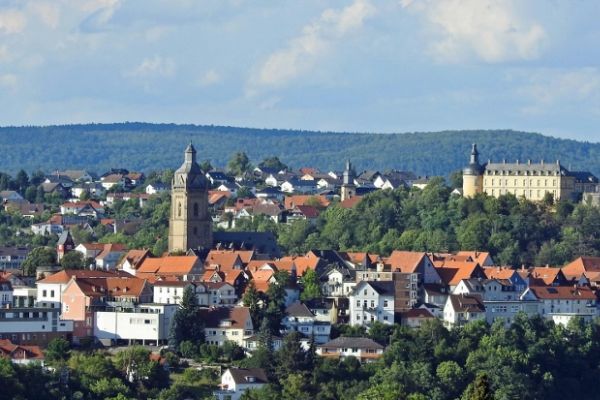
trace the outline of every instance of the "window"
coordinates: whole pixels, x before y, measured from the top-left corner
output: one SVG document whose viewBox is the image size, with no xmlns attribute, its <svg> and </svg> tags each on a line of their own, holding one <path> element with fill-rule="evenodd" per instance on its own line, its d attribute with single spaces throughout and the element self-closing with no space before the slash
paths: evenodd
<svg viewBox="0 0 600 400">
<path fill-rule="evenodd" d="M 388 300 L 384 300 L 383 306 L 386 307 L 388 307 Z"/>
<path fill-rule="evenodd" d="M 373 300 L 371 300 L 371 306 L 370 304 L 371 308 L 373 308 L 375 307 L 375 301 Z"/>
<path fill-rule="evenodd" d="M 357 300 L 356 302 L 356 306 L 359 307 L 360 307 L 360 300 Z"/>
<path fill-rule="evenodd" d="M 195 217 L 197 217 L 199 213 L 199 208 L 197 203 L 194 203 L 193 208 L 193 213 Z"/>
<path fill-rule="evenodd" d="M 50 291 L 50 295 L 53 299 L 55 295 L 55 291 L 53 290 Z"/>
<path fill-rule="evenodd" d="M 42 292 L 42 297 L 46 297 L 47 296 L 47 292 L 48 291 L 44 290 Z"/>
</svg>

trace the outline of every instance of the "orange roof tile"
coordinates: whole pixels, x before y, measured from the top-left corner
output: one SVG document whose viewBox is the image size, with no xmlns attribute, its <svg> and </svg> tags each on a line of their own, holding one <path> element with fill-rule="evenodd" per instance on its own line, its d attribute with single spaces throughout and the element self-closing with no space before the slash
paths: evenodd
<svg viewBox="0 0 600 400">
<path fill-rule="evenodd" d="M 83 278 L 89 279 L 90 278 L 124 277 L 132 277 L 132 275 L 122 271 L 107 271 L 97 270 L 93 271 L 87 270 L 62 270 L 58 272 L 38 281 L 38 283 L 44 283 L 67 284 L 73 276 L 78 279 Z"/>
<path fill-rule="evenodd" d="M 398 269 L 402 272 L 407 273 L 414 273 L 417 269 L 425 257 L 427 257 L 426 253 L 422 252 L 403 251 L 395 250 L 388 258 L 384 260 L 384 264 L 390 265 L 391 269 L 394 270 Z"/>
<path fill-rule="evenodd" d="M 149 257 L 145 258 L 139 267 L 137 273 L 147 274 L 168 275 L 185 275 L 190 273 L 194 267 L 199 261 L 198 257 L 194 256 L 167 256 L 154 258 Z"/>
<path fill-rule="evenodd" d="M 330 201 L 324 196 L 314 195 L 293 195 L 291 196 L 286 196 L 284 200 L 284 206 L 286 210 L 290 210 L 297 206 L 301 206 L 306 205 L 313 202 L 317 202 L 323 207 L 327 207 L 330 205 Z"/>
<path fill-rule="evenodd" d="M 353 197 L 345 199 L 339 203 L 339 206 L 346 209 L 353 208 L 359 203 L 362 201 L 362 196 L 353 196 Z"/>
</svg>

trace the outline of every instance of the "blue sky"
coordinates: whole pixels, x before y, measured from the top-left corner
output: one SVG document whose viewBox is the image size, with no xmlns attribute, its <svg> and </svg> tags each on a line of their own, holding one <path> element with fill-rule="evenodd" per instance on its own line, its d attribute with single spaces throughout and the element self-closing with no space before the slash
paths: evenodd
<svg viewBox="0 0 600 400">
<path fill-rule="evenodd" d="M 167 122 L 346 131 L 389 132 L 510 128 L 581 140 L 600 142 L 600 45 L 600 1 L 518 0 L 350 0 L 346 1 L 304 0 L 0 0 L 0 125 L 18 125 L 129 121 Z"/>
</svg>

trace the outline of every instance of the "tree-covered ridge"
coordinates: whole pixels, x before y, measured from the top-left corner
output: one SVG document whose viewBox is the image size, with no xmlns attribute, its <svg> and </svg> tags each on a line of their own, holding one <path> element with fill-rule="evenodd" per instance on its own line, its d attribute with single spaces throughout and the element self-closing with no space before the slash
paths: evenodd
<svg viewBox="0 0 600 400">
<path fill-rule="evenodd" d="M 99 172 L 118 166 L 145 171 L 177 167 L 183 147 L 191 138 L 197 146 L 200 160 L 210 159 L 215 166 L 225 166 L 230 155 L 244 150 L 255 164 L 269 156 L 276 155 L 285 163 L 294 167 L 313 166 L 323 169 L 342 170 L 344 159 L 350 158 L 358 169 L 397 169 L 413 171 L 420 175 L 446 175 L 465 166 L 471 142 L 478 143 L 482 160 L 554 160 L 559 159 L 567 168 L 588 170 L 600 176 L 600 144 L 553 138 L 538 134 L 506 130 L 454 131 L 389 134 L 325 132 L 166 124 L 124 123 L 120 124 L 94 124 L 39 127 L 0 127 L 0 145 L 4 149 L 0 170 L 13 173 L 22 168 L 29 171 L 83 168 Z"/>
</svg>

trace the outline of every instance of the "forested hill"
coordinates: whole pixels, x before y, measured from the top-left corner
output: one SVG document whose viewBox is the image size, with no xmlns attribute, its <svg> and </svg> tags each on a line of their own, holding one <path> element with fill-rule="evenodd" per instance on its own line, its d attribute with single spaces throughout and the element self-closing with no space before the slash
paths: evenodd
<svg viewBox="0 0 600 400">
<path fill-rule="evenodd" d="M 244 150 L 255 164 L 268 156 L 277 156 L 285 163 L 294 167 L 315 166 L 324 169 L 343 169 L 343 159 L 350 158 L 358 169 L 397 169 L 413 171 L 420 175 L 445 175 L 463 167 L 467 161 L 471 143 L 478 143 L 482 160 L 538 160 L 554 161 L 558 158 L 567 168 L 588 170 L 600 176 L 600 143 L 591 143 L 547 137 L 540 134 L 501 130 L 475 131 L 453 131 L 393 134 L 344 133 L 186 125 L 132 123 L 0 128 L 0 145 L 2 149 L 0 171 L 13 173 L 22 168 L 27 171 L 81 168 L 99 172 L 115 167 L 146 171 L 180 166 L 183 148 L 191 138 L 197 147 L 199 160 L 210 159 L 214 166 L 224 166 L 233 153 Z"/>
</svg>

